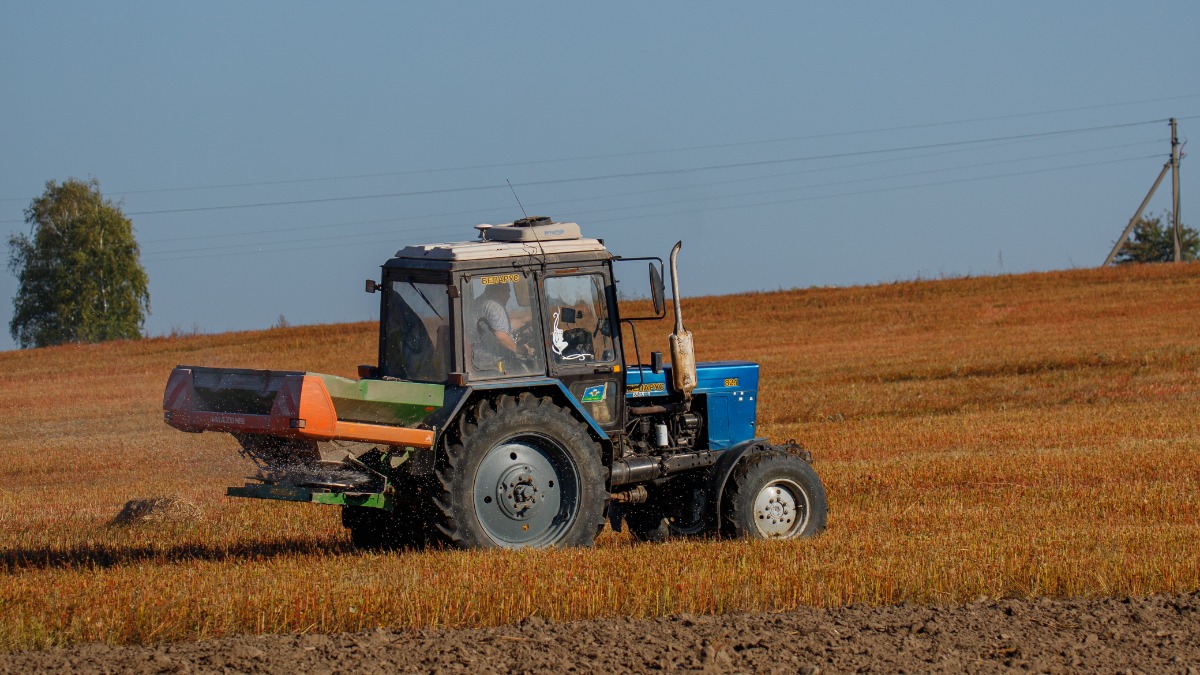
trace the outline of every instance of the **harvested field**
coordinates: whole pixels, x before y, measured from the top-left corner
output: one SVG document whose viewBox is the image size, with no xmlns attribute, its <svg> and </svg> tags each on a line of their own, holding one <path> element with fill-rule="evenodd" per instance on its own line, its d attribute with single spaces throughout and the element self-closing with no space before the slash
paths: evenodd
<svg viewBox="0 0 1200 675">
<path fill-rule="evenodd" d="M 624 534 L 604 533 L 594 551 L 360 553 L 353 550 L 333 508 L 228 499 L 222 494 L 248 471 L 229 437 L 178 433 L 161 422 L 161 392 L 170 368 L 179 363 L 320 371 L 345 375 L 373 359 L 374 326 L 358 323 L 0 353 L 0 485 L 0 650 L 44 649 L 84 643 L 130 644 L 204 640 L 242 635 L 477 628 L 515 624 L 531 616 L 557 623 L 598 619 L 602 626 L 680 614 L 705 615 L 824 608 L 870 613 L 863 605 L 949 606 L 983 596 L 1012 599 L 1164 596 L 1191 603 L 1200 584 L 1200 422 L 1195 415 L 1200 385 L 1200 265 L 1157 266 L 802 290 L 688 300 L 683 305 L 701 360 L 744 358 L 763 363 L 759 429 L 774 440 L 800 439 L 813 453 L 830 498 L 829 530 L 820 539 L 774 545 L 706 541 L 634 546 Z M 204 518 L 111 526 L 125 503 L 150 494 L 194 504 Z M 666 326 L 641 330 L 642 353 L 665 348 Z"/>
</svg>

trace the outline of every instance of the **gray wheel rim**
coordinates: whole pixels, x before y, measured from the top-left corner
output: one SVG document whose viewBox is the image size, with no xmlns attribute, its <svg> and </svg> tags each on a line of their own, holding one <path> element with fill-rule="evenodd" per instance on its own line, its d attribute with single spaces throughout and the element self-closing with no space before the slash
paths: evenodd
<svg viewBox="0 0 1200 675">
<path fill-rule="evenodd" d="M 496 445 L 484 456 L 476 476 L 473 491 L 474 507 L 480 523 L 488 536 L 500 546 L 510 548 L 551 545 L 563 537 L 576 519 L 580 502 L 578 468 L 562 446 L 548 438 L 537 435 L 522 435 Z"/>
<path fill-rule="evenodd" d="M 802 532 L 807 524 L 811 507 L 807 493 L 795 482 L 789 479 L 779 479 L 769 483 L 762 488 L 756 497 L 753 509 L 755 527 L 764 538 L 773 539 L 786 539 L 796 537 Z"/>
</svg>

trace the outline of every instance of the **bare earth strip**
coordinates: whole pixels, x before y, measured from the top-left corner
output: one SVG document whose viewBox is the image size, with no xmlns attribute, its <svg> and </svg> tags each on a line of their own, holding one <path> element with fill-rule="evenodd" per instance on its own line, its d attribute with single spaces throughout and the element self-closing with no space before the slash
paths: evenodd
<svg viewBox="0 0 1200 675">
<path fill-rule="evenodd" d="M 1132 599 L 993 600 L 943 607 L 917 606 L 855 606 L 774 614 L 687 615 L 645 620 L 623 618 L 559 623 L 530 618 L 517 625 L 469 630 L 377 631 L 341 634 L 244 636 L 191 643 L 139 646 L 80 645 L 70 649 L 0 654 L 0 672 L 266 672 L 572 672 L 643 672 L 649 670 L 701 670 L 711 672 L 1006 672 L 1014 669 L 1041 672 L 1087 672 L 1200 673 L 1200 593 Z"/>
</svg>

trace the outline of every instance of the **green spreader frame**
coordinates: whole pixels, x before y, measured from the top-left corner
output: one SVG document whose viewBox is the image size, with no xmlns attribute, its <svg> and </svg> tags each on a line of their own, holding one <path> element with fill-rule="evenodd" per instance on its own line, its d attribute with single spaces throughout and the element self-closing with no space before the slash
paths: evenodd
<svg viewBox="0 0 1200 675">
<path fill-rule="evenodd" d="M 227 487 L 227 496 L 234 497 L 283 501 L 306 502 L 329 505 L 375 508 L 393 511 L 394 501 L 387 493 L 357 493 L 329 492 L 301 487 L 257 484 L 247 484 L 241 487 Z"/>
</svg>

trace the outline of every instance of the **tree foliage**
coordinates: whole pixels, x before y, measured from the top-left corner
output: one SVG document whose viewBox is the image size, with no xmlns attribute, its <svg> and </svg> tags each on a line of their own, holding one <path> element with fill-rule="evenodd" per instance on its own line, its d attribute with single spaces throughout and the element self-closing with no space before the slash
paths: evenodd
<svg viewBox="0 0 1200 675">
<path fill-rule="evenodd" d="M 1116 264 L 1163 262 L 1174 262 L 1174 237 L 1170 214 L 1165 213 L 1160 216 L 1150 217 L 1142 216 L 1136 223 L 1132 232 L 1132 239 L 1125 244 L 1114 260 Z M 1200 250 L 1200 234 L 1195 230 L 1181 223 L 1181 257 L 1183 261 L 1195 261 Z"/>
<path fill-rule="evenodd" d="M 34 199 L 25 211 L 25 222 L 31 226 L 30 234 L 16 234 L 9 236 L 9 267 L 19 281 L 10 328 L 11 335 L 23 349 L 72 342 L 93 342 L 140 337 L 145 315 L 149 312 L 148 278 L 142 266 L 132 224 L 117 205 L 101 196 L 97 180 L 68 179 L 60 185 L 48 180 L 44 194 Z"/>
</svg>

